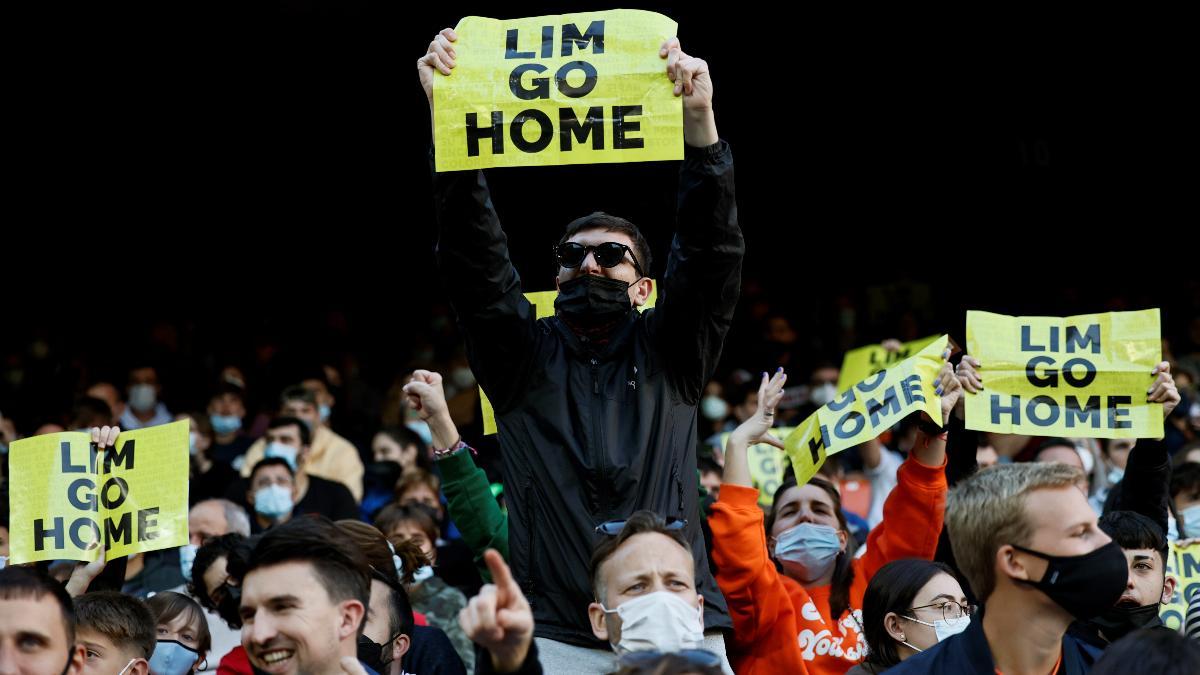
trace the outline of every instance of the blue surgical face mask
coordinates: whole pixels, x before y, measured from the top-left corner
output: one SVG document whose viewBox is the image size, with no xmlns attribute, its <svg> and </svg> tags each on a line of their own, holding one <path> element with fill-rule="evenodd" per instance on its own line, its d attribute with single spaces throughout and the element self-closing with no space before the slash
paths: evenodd
<svg viewBox="0 0 1200 675">
<path fill-rule="evenodd" d="M 271 442 L 266 447 L 264 453 L 264 458 L 280 458 L 285 460 L 292 469 L 294 471 L 298 470 L 297 461 L 298 451 L 295 447 L 276 442 Z"/>
<path fill-rule="evenodd" d="M 213 428 L 214 433 L 218 435 L 226 435 L 234 433 L 241 429 L 242 424 L 241 418 L 234 415 L 222 415 L 210 414 L 210 422 Z"/>
<path fill-rule="evenodd" d="M 432 435 L 428 424 L 423 420 L 409 420 L 404 424 L 410 429 L 419 435 L 427 446 L 432 444 Z"/>
<path fill-rule="evenodd" d="M 155 649 L 149 663 L 151 672 L 155 675 L 185 675 L 193 670 L 199 657 L 197 652 L 177 641 L 160 640 L 156 644 Z"/>
<path fill-rule="evenodd" d="M 798 565 L 804 569 L 804 575 L 807 581 L 814 581 L 826 575 L 833 566 L 842 549 L 837 530 L 829 526 L 810 523 L 802 523 L 783 532 L 776 538 L 775 557 Z"/>
<path fill-rule="evenodd" d="M 966 630 L 970 623 L 970 616 L 963 616 L 958 619 L 950 621 L 943 619 L 938 619 L 931 623 L 912 617 L 902 617 L 904 618 L 934 628 L 936 638 L 939 643 L 952 636 L 960 633 Z M 923 651 L 911 645 L 906 645 L 918 651 Z"/>
<path fill-rule="evenodd" d="M 1107 481 L 1110 486 L 1118 484 L 1122 481 L 1124 474 L 1124 469 L 1114 467 L 1110 469 L 1107 475 Z"/>
<path fill-rule="evenodd" d="M 1180 519 L 1182 520 L 1182 530 L 1188 538 L 1200 537 L 1200 504 L 1195 504 L 1186 508 L 1179 512 Z"/>
<path fill-rule="evenodd" d="M 199 546 L 191 544 L 187 544 L 179 548 L 181 571 L 185 581 L 190 582 L 192 577 L 192 568 Z"/>
<path fill-rule="evenodd" d="M 318 410 L 319 418 L 323 423 L 327 422 L 331 414 L 331 406 L 323 404 L 318 406 Z"/>
<path fill-rule="evenodd" d="M 712 421 L 719 421 L 724 419 L 728 414 L 728 405 L 721 397 L 709 395 L 703 398 L 700 405 L 701 413 L 705 419 Z"/>
<path fill-rule="evenodd" d="M 294 507 L 291 489 L 280 485 L 271 485 L 259 489 L 254 494 L 255 502 L 254 506 L 257 513 L 271 520 L 276 520 L 290 513 Z"/>
<path fill-rule="evenodd" d="M 190 455 L 194 455 L 198 454 L 198 449 L 196 445 L 196 441 L 199 435 L 193 431 L 189 433 L 189 451 Z"/>
<path fill-rule="evenodd" d="M 129 395 L 128 399 L 130 407 L 139 412 L 146 413 L 154 410 L 157 405 L 157 392 L 154 385 L 146 384 L 131 385 L 128 391 Z"/>
</svg>

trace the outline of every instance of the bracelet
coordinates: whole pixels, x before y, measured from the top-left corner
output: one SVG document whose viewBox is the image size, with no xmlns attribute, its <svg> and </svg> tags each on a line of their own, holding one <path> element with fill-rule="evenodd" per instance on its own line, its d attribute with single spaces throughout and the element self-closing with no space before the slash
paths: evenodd
<svg viewBox="0 0 1200 675">
<path fill-rule="evenodd" d="M 440 449 L 434 448 L 434 459 L 436 460 L 445 458 L 451 456 L 464 449 L 471 450 L 471 448 L 460 438 L 456 443 L 445 449 Z"/>
</svg>

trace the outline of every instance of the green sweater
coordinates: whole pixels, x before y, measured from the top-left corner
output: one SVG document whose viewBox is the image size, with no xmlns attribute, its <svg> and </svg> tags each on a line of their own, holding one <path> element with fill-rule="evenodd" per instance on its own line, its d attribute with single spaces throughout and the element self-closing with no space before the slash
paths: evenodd
<svg viewBox="0 0 1200 675">
<path fill-rule="evenodd" d="M 474 560 L 482 578 L 488 583 L 492 580 L 483 558 L 484 552 L 491 547 L 495 549 L 508 561 L 508 533 L 507 514 L 502 511 L 496 499 L 492 494 L 485 472 L 476 465 L 470 450 L 463 450 L 436 461 L 442 478 L 442 489 L 448 503 L 449 516 L 458 528 L 464 541 L 472 551 Z"/>
</svg>

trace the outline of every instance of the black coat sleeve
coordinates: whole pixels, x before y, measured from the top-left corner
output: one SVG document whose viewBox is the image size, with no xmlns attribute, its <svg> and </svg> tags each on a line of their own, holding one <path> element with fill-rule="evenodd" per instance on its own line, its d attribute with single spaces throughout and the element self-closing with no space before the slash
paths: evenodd
<svg viewBox="0 0 1200 675">
<path fill-rule="evenodd" d="M 481 171 L 433 172 L 433 183 L 438 235 L 436 257 L 439 273 L 465 335 L 469 362 L 474 374 L 498 411 L 509 407 L 515 394 L 523 389 L 522 374 L 527 373 L 536 322 L 535 311 L 523 295 L 519 276 L 509 257 L 507 240 L 492 202 L 486 181 Z"/>
<path fill-rule="evenodd" d="M 717 366 L 724 340 L 729 329 L 740 292 L 742 263 L 745 251 L 744 239 L 739 225 L 735 197 L 733 158 L 728 145 L 721 141 L 706 148 L 687 147 L 681 169 L 677 210 L 677 227 L 659 290 L 659 297 L 651 321 L 651 329 L 665 359 L 673 383 L 687 403 L 699 401 L 703 387 Z"/>
<path fill-rule="evenodd" d="M 1166 444 L 1159 440 L 1139 439 L 1129 456 L 1124 476 L 1120 484 L 1121 490 L 1112 505 L 1117 510 L 1133 511 L 1148 517 L 1160 526 L 1164 535 L 1168 530 L 1169 486 L 1171 471 L 1170 457 Z"/>
</svg>

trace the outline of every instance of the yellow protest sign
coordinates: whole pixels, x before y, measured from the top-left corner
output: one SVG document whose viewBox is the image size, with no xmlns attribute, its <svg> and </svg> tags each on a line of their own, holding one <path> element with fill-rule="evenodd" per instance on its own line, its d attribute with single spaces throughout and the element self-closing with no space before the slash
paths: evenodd
<svg viewBox="0 0 1200 675">
<path fill-rule="evenodd" d="M 766 443 L 758 443 L 747 448 L 747 457 L 752 483 L 759 491 L 758 503 L 765 508 L 771 507 L 775 492 L 782 483 L 787 459 L 786 454 L 781 450 Z M 781 438 L 787 437 L 795 428 L 791 427 L 772 428 L 771 433 Z M 722 448 L 726 447 L 731 431 L 720 434 L 719 441 Z"/>
<path fill-rule="evenodd" d="M 21 486 L 10 493 L 11 516 L 10 529 L 12 562 L 16 564 L 55 559 L 93 561 L 107 548 L 107 560 L 142 552 L 182 546 L 188 543 L 187 523 L 189 459 L 187 421 L 183 421 L 119 434 L 116 446 L 98 453 L 87 432 L 68 432 L 49 434 L 13 442 L 9 456 L 12 485 Z"/>
<path fill-rule="evenodd" d="M 495 167 L 670 160 L 683 158 L 682 99 L 675 96 L 659 51 L 663 42 L 676 35 L 677 23 L 657 13 L 638 10 L 617 10 L 502 20 L 468 16 L 456 25 L 455 67 L 448 76 L 435 71 L 433 84 L 435 163 L 438 172 Z"/>
<path fill-rule="evenodd" d="M 558 290 L 551 291 L 524 293 L 525 298 L 534 306 L 536 319 L 540 319 L 553 316 L 555 312 L 554 305 Z M 494 435 L 498 431 L 495 419 L 494 410 L 485 392 L 480 388 L 481 409 L 484 435 Z M 645 304 L 637 309 L 644 311 L 653 307 L 656 303 L 658 285 L 656 281 Z"/>
<path fill-rule="evenodd" d="M 917 353 L 939 337 L 935 335 L 903 343 L 898 351 L 890 351 L 877 344 L 864 346 L 846 352 L 840 371 L 837 386 L 838 392 L 844 392 L 855 384 L 874 374 L 906 359 Z"/>
<path fill-rule="evenodd" d="M 910 358 L 868 377 L 849 388 L 834 400 L 818 409 L 794 430 L 784 441 L 798 484 L 804 484 L 815 475 L 827 456 L 874 438 L 906 416 L 924 410 L 932 420 L 941 423 L 941 400 L 933 383 L 944 362 L 943 355 L 949 342 L 948 336 L 942 335 Z"/>
<path fill-rule="evenodd" d="M 1161 360 L 1159 309 L 1130 312 L 1117 312 L 1066 317 L 1013 317 L 974 310 L 967 313 L 968 353 L 980 361 L 984 391 L 975 394 L 965 393 L 965 424 L 971 430 L 1032 435 L 1102 438 L 1158 438 L 1163 436 L 1162 404 L 1146 402 L 1147 390 L 1154 380 L 1153 369 Z"/>
<path fill-rule="evenodd" d="M 1161 607 L 1160 616 L 1163 622 L 1168 627 L 1179 631 L 1188 610 L 1188 600 L 1193 593 L 1200 592 L 1200 544 L 1196 544 L 1180 549 L 1173 541 L 1169 547 L 1169 554 L 1166 568 L 1168 573 L 1177 579 L 1176 589 L 1170 601 Z"/>
</svg>

